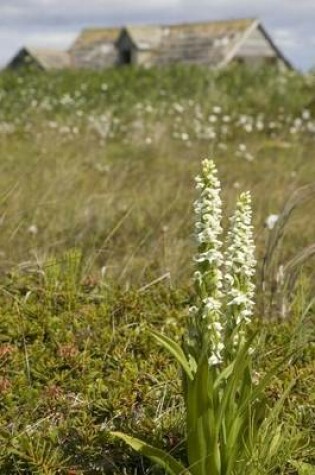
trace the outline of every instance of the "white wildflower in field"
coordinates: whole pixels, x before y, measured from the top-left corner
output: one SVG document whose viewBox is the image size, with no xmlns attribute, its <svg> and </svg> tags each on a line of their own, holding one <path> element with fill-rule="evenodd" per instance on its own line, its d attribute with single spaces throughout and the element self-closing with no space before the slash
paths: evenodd
<svg viewBox="0 0 315 475">
<path fill-rule="evenodd" d="M 259 132 L 260 131 L 264 130 L 264 122 L 261 120 L 257 120 L 256 124 L 256 128 Z"/>
<path fill-rule="evenodd" d="M 240 345 L 244 332 L 244 324 L 248 324 L 251 318 L 254 304 L 253 300 L 255 287 L 252 281 L 255 271 L 256 261 L 254 255 L 255 248 L 253 239 L 253 235 L 251 203 L 251 197 L 249 192 L 241 194 L 236 206 L 236 210 L 230 221 L 230 229 L 228 233 L 228 246 L 224 254 L 225 267 L 224 286 L 227 301 L 226 316 L 226 320 L 225 324 L 228 338 L 236 328 L 239 327 L 238 331 L 233 337 L 234 345 Z"/>
<path fill-rule="evenodd" d="M 217 116 L 213 114 L 211 114 L 210 116 L 209 114 L 208 120 L 210 123 L 214 123 L 217 122 Z"/>
<path fill-rule="evenodd" d="M 29 234 L 34 236 L 38 234 L 38 229 L 37 225 L 33 224 L 29 226 L 27 230 Z"/>
<path fill-rule="evenodd" d="M 244 129 L 247 133 L 251 133 L 253 131 L 253 127 L 251 123 L 248 123 L 244 125 Z"/>
<path fill-rule="evenodd" d="M 307 121 L 308 120 L 310 119 L 311 115 L 310 111 L 306 109 L 304 110 L 303 110 L 302 114 L 302 118 Z"/>
<path fill-rule="evenodd" d="M 231 117 L 229 115 L 225 115 L 222 117 L 222 121 L 225 123 L 230 123 L 231 121 Z"/>
<path fill-rule="evenodd" d="M 181 104 L 177 103 L 174 103 L 173 107 L 176 112 L 180 114 L 182 114 L 183 113 L 185 109 L 184 108 Z"/>
<path fill-rule="evenodd" d="M 265 226 L 270 230 L 272 230 L 277 222 L 279 218 L 279 215 L 275 214 L 271 214 L 266 218 L 265 222 Z"/>
<path fill-rule="evenodd" d="M 214 106 L 213 109 L 213 113 L 216 114 L 220 114 L 222 112 L 222 108 L 219 106 Z"/>
<path fill-rule="evenodd" d="M 247 161 L 252 162 L 254 159 L 254 157 L 251 153 L 247 152 L 244 156 L 244 157 Z"/>
<path fill-rule="evenodd" d="M 67 93 L 62 96 L 60 100 L 60 104 L 64 106 L 72 105 L 73 103 L 73 99 L 70 94 Z"/>
<path fill-rule="evenodd" d="M 195 233 L 198 246 L 198 252 L 195 258 L 197 269 L 194 275 L 195 287 L 200 300 L 200 304 L 194 313 L 195 325 L 202 341 L 205 342 L 209 350 L 209 365 L 218 365 L 222 360 L 223 341 L 221 320 L 222 276 L 221 268 L 223 260 L 221 249 L 222 244 L 220 238 L 222 231 L 221 223 L 222 215 L 222 204 L 220 196 L 221 189 L 219 180 L 217 177 L 217 171 L 213 161 L 205 160 L 202 163 L 202 174 L 196 178 L 196 187 L 199 192 L 199 197 L 194 204 L 194 208 L 196 216 Z"/>
<path fill-rule="evenodd" d="M 295 128 L 298 129 L 303 125 L 302 119 L 299 117 L 298 117 L 294 119 L 294 123 L 293 123 Z"/>
</svg>

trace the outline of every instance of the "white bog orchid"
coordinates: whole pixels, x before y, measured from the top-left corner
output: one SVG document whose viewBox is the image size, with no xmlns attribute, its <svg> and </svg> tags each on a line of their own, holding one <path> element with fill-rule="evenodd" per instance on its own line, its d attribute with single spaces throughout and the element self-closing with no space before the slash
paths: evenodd
<svg viewBox="0 0 315 475">
<path fill-rule="evenodd" d="M 210 365 L 216 365 L 222 362 L 223 334 L 223 330 L 221 322 L 222 292 L 222 273 L 221 269 L 223 260 L 223 255 L 221 251 L 222 243 L 220 239 L 222 231 L 221 221 L 222 217 L 222 204 L 220 194 L 221 188 L 214 162 L 206 159 L 202 163 L 201 175 L 196 178 L 196 187 L 199 193 L 199 197 L 194 204 L 194 209 L 196 218 L 195 227 L 195 235 L 198 247 L 198 252 L 194 259 L 197 268 L 194 277 L 194 281 L 197 294 L 200 300 L 197 310 L 194 314 L 194 325 L 198 329 L 200 339 L 205 342 L 208 350 Z"/>
<path fill-rule="evenodd" d="M 237 347 L 243 339 L 238 337 L 244 334 L 244 325 L 249 323 L 251 317 L 254 304 L 253 300 L 255 287 L 252 281 L 255 271 L 256 261 L 254 255 L 255 248 L 253 238 L 251 199 L 250 193 L 246 192 L 241 194 L 237 203 L 235 214 L 230 219 L 230 229 L 228 233 L 228 246 L 224 255 L 225 267 L 224 286 L 226 297 L 226 323 L 227 335 L 232 334 L 236 327 L 239 326 L 237 334 L 234 337 L 234 343 Z"/>
<path fill-rule="evenodd" d="M 255 271 L 254 246 L 252 228 L 251 198 L 249 193 L 242 193 L 237 204 L 235 213 L 230 220 L 231 225 L 228 233 L 226 250 L 222 254 L 222 204 L 220 196 L 221 189 L 214 163 L 206 159 L 202 163 L 202 173 L 196 179 L 199 197 L 194 204 L 194 209 L 196 217 L 195 230 L 198 252 L 194 259 L 197 268 L 194 274 L 194 282 L 199 301 L 197 306 L 192 308 L 190 312 L 194 319 L 194 335 L 199 334 L 199 347 L 206 344 L 209 357 L 208 362 L 210 366 L 218 365 L 223 362 L 224 343 L 229 346 L 228 338 L 234 333 L 232 347 L 240 346 L 245 341 L 245 330 L 244 325 L 250 322 L 253 308 L 254 285 L 252 281 Z M 227 348 L 229 354 L 233 350 Z"/>
</svg>

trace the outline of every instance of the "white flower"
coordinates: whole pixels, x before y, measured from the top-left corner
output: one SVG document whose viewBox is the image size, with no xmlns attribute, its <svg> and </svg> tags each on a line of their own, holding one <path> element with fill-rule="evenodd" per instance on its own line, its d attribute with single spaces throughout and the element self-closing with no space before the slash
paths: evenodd
<svg viewBox="0 0 315 475">
<path fill-rule="evenodd" d="M 258 131 L 262 131 L 264 129 L 264 125 L 263 121 L 259 120 L 257 120 L 256 124 L 256 128 Z"/>
<path fill-rule="evenodd" d="M 221 302 L 218 300 L 211 297 L 209 297 L 203 300 L 204 308 L 209 311 L 215 311 L 220 310 L 221 306 Z M 215 323 L 218 323 L 221 327 L 221 324 L 217 322 Z"/>
<path fill-rule="evenodd" d="M 37 225 L 33 224 L 29 226 L 27 230 L 29 234 L 33 235 L 34 236 L 38 234 L 38 229 Z"/>
<path fill-rule="evenodd" d="M 303 110 L 302 114 L 302 118 L 305 120 L 309 120 L 311 116 L 311 114 L 309 110 L 305 109 L 306 110 Z"/>
<path fill-rule="evenodd" d="M 217 366 L 222 363 L 222 359 L 221 357 L 216 355 L 217 354 L 212 354 L 211 357 L 208 358 L 208 362 L 209 366 Z"/>
<path fill-rule="evenodd" d="M 279 218 L 279 215 L 273 214 L 271 214 L 266 218 L 265 223 L 266 227 L 270 230 L 272 230 L 277 222 Z"/>
<path fill-rule="evenodd" d="M 214 106 L 213 108 L 213 112 L 216 114 L 220 114 L 222 112 L 222 108 L 219 106 Z"/>
<path fill-rule="evenodd" d="M 244 129 L 247 133 L 251 133 L 253 131 L 253 127 L 251 123 L 247 123 L 246 125 L 245 123 Z"/>
</svg>

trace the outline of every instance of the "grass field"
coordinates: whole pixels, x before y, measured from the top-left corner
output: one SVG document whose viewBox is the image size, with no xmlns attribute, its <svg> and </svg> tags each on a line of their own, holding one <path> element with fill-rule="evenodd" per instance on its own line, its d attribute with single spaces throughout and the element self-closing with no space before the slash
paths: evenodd
<svg viewBox="0 0 315 475">
<path fill-rule="evenodd" d="M 314 306 L 315 104 L 315 78 L 291 73 L 281 75 L 265 70 L 253 72 L 241 69 L 212 72 L 202 69 L 176 67 L 158 70 L 123 69 L 97 73 L 87 72 L 15 75 L 3 72 L 0 77 L 0 286 L 0 473 L 141 475 L 162 473 L 109 436 L 108 430 L 122 430 L 147 439 L 184 457 L 183 406 L 177 366 L 150 338 L 144 329 L 150 325 L 180 340 L 190 303 L 193 297 L 192 282 L 194 176 L 199 172 L 201 158 L 214 158 L 222 180 L 225 210 L 230 214 L 239 190 L 252 191 L 258 264 L 256 322 L 264 336 L 255 358 L 256 370 L 262 373 L 289 350 L 296 349 L 288 365 L 282 366 L 266 394 L 272 405 L 292 380 L 297 378 L 281 415 L 289 439 L 301 436 L 295 446 L 279 454 L 279 463 L 271 473 L 296 474 L 290 459 L 315 464 Z M 273 230 L 265 222 L 270 215 L 281 215 Z"/>
</svg>

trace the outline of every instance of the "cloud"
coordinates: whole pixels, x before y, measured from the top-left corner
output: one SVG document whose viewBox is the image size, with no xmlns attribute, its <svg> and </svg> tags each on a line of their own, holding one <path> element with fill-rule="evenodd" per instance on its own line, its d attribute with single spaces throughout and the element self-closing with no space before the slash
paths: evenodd
<svg viewBox="0 0 315 475">
<path fill-rule="evenodd" d="M 288 29 L 282 28 L 278 28 L 280 29 L 275 29 L 274 33 L 274 37 L 275 41 L 282 45 L 282 47 L 289 49 L 293 49 L 298 47 L 299 43 L 299 39 L 297 33 Z"/>
</svg>

